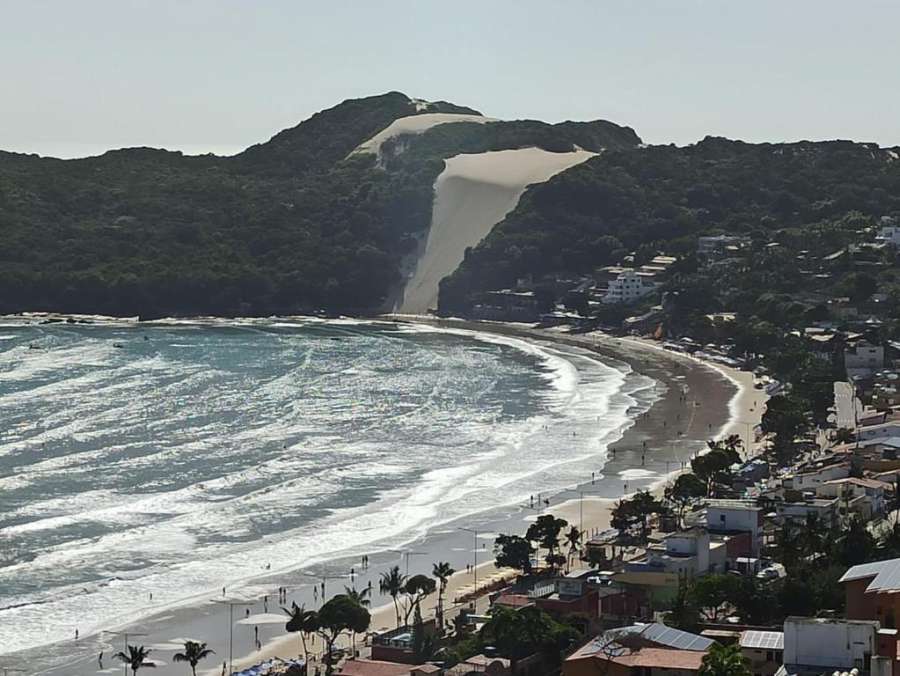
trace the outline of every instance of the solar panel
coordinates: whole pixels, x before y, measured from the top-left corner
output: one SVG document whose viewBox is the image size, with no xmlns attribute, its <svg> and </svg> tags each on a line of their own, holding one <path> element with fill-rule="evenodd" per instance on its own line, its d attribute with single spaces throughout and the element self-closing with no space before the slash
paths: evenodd
<svg viewBox="0 0 900 676">
<path fill-rule="evenodd" d="M 740 643 L 741 647 L 746 648 L 769 650 L 783 650 L 784 642 L 784 632 L 758 631 L 749 630 L 742 633 Z"/>
</svg>

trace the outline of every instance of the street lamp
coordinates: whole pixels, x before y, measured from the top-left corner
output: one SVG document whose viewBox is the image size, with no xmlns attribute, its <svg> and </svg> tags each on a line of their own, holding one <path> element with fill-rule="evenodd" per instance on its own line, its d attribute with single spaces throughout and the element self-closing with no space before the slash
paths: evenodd
<svg viewBox="0 0 900 676">
<path fill-rule="evenodd" d="M 474 538 L 473 557 L 473 586 L 477 599 L 477 556 L 478 532 L 477 530 L 464 527 L 458 527 L 460 530 L 472 533 Z"/>
<path fill-rule="evenodd" d="M 236 606 L 252 606 L 254 602 L 244 601 L 236 601 L 217 599 L 211 599 L 212 602 L 222 604 L 228 605 L 229 613 L 228 617 L 229 635 L 228 647 L 229 655 L 229 674 L 233 672 L 233 608 Z"/>
<path fill-rule="evenodd" d="M 129 636 L 134 637 L 141 636 L 145 636 L 149 635 L 145 633 L 124 631 L 125 632 L 109 631 L 105 631 L 105 633 L 117 636 L 123 636 L 124 640 L 124 649 L 123 654 L 128 654 L 128 640 Z M 128 663 L 126 661 L 123 665 L 123 669 L 126 676 L 127 676 Z"/>
</svg>

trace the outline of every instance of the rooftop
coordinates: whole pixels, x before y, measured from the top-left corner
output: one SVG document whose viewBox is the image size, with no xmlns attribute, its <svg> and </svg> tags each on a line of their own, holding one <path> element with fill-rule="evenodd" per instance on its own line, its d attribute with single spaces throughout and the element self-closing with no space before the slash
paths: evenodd
<svg viewBox="0 0 900 676">
<path fill-rule="evenodd" d="M 425 673 L 434 673 L 439 672 L 440 668 L 432 664 L 412 665 L 379 660 L 373 660 L 361 658 L 357 658 L 345 661 L 337 676 L 407 676 L 414 670 Z"/>
<path fill-rule="evenodd" d="M 667 669 L 699 670 L 701 666 L 704 652 L 698 651 L 682 650 L 666 648 L 643 648 L 635 652 L 612 658 L 614 662 L 633 668 L 637 667 Z"/>
<path fill-rule="evenodd" d="M 873 577 L 865 592 L 892 591 L 900 591 L 900 558 L 857 565 L 850 568 L 840 579 L 841 583 Z"/>
<path fill-rule="evenodd" d="M 850 477 L 849 478 L 830 480 L 823 483 L 827 485 L 851 484 L 869 488 L 890 488 L 892 484 L 877 480 L 864 478 Z"/>
<path fill-rule="evenodd" d="M 784 632 L 747 630 L 741 633 L 740 644 L 741 648 L 772 650 L 784 650 Z"/>
<path fill-rule="evenodd" d="M 660 623 L 638 624 L 612 629 L 605 633 L 607 637 L 612 636 L 617 637 L 626 634 L 638 635 L 646 640 L 672 648 L 684 650 L 694 650 L 705 651 L 714 643 L 712 639 L 670 627 Z"/>
</svg>

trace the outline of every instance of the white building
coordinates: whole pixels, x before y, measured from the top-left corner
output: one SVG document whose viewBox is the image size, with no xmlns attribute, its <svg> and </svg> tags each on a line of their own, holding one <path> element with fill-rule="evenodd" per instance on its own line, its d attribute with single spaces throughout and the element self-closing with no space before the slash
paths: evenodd
<svg viewBox="0 0 900 676">
<path fill-rule="evenodd" d="M 877 241 L 896 247 L 900 247 L 900 226 L 892 225 L 886 225 L 881 228 L 876 238 Z"/>
<path fill-rule="evenodd" d="M 603 302 L 607 304 L 627 304 L 632 303 L 649 294 L 657 289 L 657 284 L 652 280 L 652 276 L 648 276 L 631 270 L 624 270 L 614 279 L 610 281 Z"/>
<path fill-rule="evenodd" d="M 752 556 L 759 556 L 761 538 L 763 527 L 763 510 L 752 501 L 740 500 L 715 499 L 708 501 L 706 510 L 707 526 L 710 533 L 721 534 L 728 534 L 746 532 L 750 534 L 750 547 Z"/>
<path fill-rule="evenodd" d="M 796 617 L 788 617 L 784 623 L 783 641 L 784 649 L 784 671 L 788 674 L 814 672 L 819 673 L 857 669 L 860 673 L 891 674 L 890 659 L 886 663 L 887 672 L 879 668 L 878 647 L 879 623 L 874 621 Z"/>
<path fill-rule="evenodd" d="M 839 506 L 837 498 L 808 498 L 797 502 L 783 502 L 776 505 L 777 514 L 782 523 L 789 521 L 801 527 L 805 525 L 807 518 L 816 517 L 821 524 L 828 528 L 837 525 Z"/>
<path fill-rule="evenodd" d="M 817 488 L 816 493 L 818 497 L 837 498 L 841 501 L 841 512 L 847 506 L 850 512 L 856 513 L 867 520 L 874 516 L 883 514 L 885 510 L 885 499 L 884 494 L 885 488 L 890 488 L 890 484 L 873 479 L 855 478 L 845 478 L 827 482 Z"/>
<path fill-rule="evenodd" d="M 844 479 L 850 476 L 850 462 L 826 465 L 816 469 L 801 472 L 783 477 L 782 483 L 785 488 L 792 489 L 799 491 L 813 491 L 826 482 L 837 480 Z"/>
</svg>

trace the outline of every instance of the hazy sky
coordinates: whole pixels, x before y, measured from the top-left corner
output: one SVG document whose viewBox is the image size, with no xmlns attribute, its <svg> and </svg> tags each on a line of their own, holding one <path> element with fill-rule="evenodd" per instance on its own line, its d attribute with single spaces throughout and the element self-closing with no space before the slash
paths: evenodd
<svg viewBox="0 0 900 676">
<path fill-rule="evenodd" d="M 113 147 L 144 145 L 196 152 L 233 153 L 344 99 L 396 90 L 425 99 L 446 99 L 500 118 L 534 118 L 549 121 L 601 118 L 632 126 L 646 142 L 688 144 L 710 134 L 755 141 L 847 138 L 900 146 L 900 3 L 895 0 L 816 1 L 774 0 L 583 0 L 357 0 L 146 0 L 0 0 L 0 148 L 67 157 L 98 153 Z"/>
</svg>

